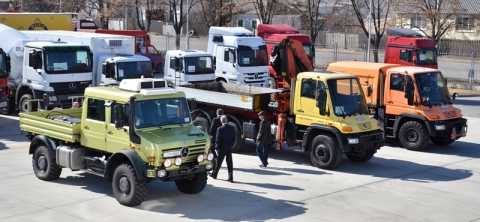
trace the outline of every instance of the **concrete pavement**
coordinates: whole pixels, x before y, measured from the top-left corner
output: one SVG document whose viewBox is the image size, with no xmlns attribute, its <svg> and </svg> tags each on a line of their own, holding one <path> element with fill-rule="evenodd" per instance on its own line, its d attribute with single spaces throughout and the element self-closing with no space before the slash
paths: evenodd
<svg viewBox="0 0 480 222">
<path fill-rule="evenodd" d="M 469 117 L 469 132 L 467 136 L 449 146 L 442 147 L 431 144 L 424 152 L 408 151 L 393 144 L 383 147 L 368 163 L 354 163 L 345 158 L 338 168 L 331 171 L 315 168 L 310 162 L 308 154 L 294 151 L 292 147 L 282 151 L 270 150 L 269 168 L 263 169 L 258 167 L 259 161 L 251 141 L 247 142 L 243 152 L 234 154 L 234 184 L 227 182 L 226 168 L 222 168 L 216 181 L 209 178 L 207 187 L 200 194 L 190 195 L 179 192 L 173 182 L 163 182 L 155 181 L 148 184 L 148 197 L 139 207 L 126 207 L 118 204 L 114 197 L 110 183 L 103 183 L 103 178 L 79 171 L 74 172 L 64 168 L 60 179 L 51 182 L 41 181 L 34 176 L 31 164 L 32 155 L 28 155 L 28 143 L 24 137 L 19 135 L 17 117 L 0 116 L 0 222 L 7 221 L 136 221 L 144 220 L 183 221 L 197 220 L 222 221 L 270 221 L 274 220 L 293 221 L 468 221 L 480 221 L 480 138 L 476 135 L 480 130 L 480 118 Z"/>
</svg>

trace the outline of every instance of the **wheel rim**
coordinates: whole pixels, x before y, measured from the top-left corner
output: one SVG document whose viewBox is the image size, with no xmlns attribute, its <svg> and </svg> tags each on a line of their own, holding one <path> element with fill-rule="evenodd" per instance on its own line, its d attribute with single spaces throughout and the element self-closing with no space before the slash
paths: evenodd
<svg viewBox="0 0 480 222">
<path fill-rule="evenodd" d="M 267 81 L 268 87 L 269 88 L 274 89 L 276 88 L 275 85 L 276 84 L 275 79 L 274 79 L 270 77 L 270 79 L 269 77 Z"/>
<path fill-rule="evenodd" d="M 418 132 L 412 129 L 406 132 L 406 140 L 409 142 L 413 142 L 411 143 L 417 142 L 419 137 Z"/>
<path fill-rule="evenodd" d="M 47 158 L 43 155 L 42 155 L 38 158 L 37 162 L 37 166 L 40 172 L 44 173 L 46 171 L 47 165 Z"/>
<path fill-rule="evenodd" d="M 323 162 L 328 162 L 328 161 L 330 158 L 330 153 L 328 149 L 323 145 L 319 145 L 316 147 L 315 154 L 316 158 Z"/>
<path fill-rule="evenodd" d="M 120 192 L 124 195 L 128 195 L 130 193 L 130 189 L 131 185 L 130 186 L 130 181 L 126 176 L 122 176 L 119 180 L 119 185 L 118 185 Z"/>
<path fill-rule="evenodd" d="M 23 99 L 25 100 L 22 100 L 21 105 L 21 110 L 23 113 L 27 113 L 28 111 L 28 104 L 27 100 Z"/>
</svg>

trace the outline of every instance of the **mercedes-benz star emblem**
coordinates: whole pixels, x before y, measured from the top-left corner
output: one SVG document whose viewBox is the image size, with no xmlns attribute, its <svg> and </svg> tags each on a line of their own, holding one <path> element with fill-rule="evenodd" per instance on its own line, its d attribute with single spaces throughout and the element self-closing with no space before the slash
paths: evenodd
<svg viewBox="0 0 480 222">
<path fill-rule="evenodd" d="M 70 83 L 69 86 L 70 91 L 71 90 L 75 90 L 76 88 L 76 84 L 74 83 Z"/>
<path fill-rule="evenodd" d="M 364 128 L 367 128 L 367 124 L 365 123 L 362 124 Z"/>
<path fill-rule="evenodd" d="M 258 79 L 258 74 L 256 74 L 258 73 L 254 74 L 254 78 L 257 79 Z"/>
<path fill-rule="evenodd" d="M 181 156 L 183 157 L 187 157 L 189 154 L 189 148 L 187 147 L 183 147 L 181 151 Z"/>
</svg>

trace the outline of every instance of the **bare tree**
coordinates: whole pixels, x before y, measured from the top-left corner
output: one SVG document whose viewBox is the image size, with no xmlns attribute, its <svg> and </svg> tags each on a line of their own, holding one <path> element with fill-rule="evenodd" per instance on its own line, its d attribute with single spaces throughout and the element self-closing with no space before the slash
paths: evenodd
<svg viewBox="0 0 480 222">
<path fill-rule="evenodd" d="M 180 50 L 180 40 L 181 30 L 184 24 L 186 23 L 187 19 L 187 11 L 190 11 L 192 7 L 198 3 L 198 0 L 189 0 L 189 4 L 190 5 L 186 6 L 186 0 L 170 0 L 168 1 L 170 9 L 173 10 L 173 27 L 175 31 L 176 35 L 175 43 L 177 51 L 179 48 Z M 186 30 L 187 33 L 190 30 Z"/>
<path fill-rule="evenodd" d="M 388 23 L 388 15 L 391 8 L 391 4 L 389 0 L 378 0 L 372 1 L 371 10 L 371 15 L 370 12 L 370 6 L 368 0 L 350 0 L 358 22 L 358 26 L 362 29 L 368 38 L 370 32 L 371 39 L 370 37 L 369 41 L 373 47 L 374 61 L 378 63 L 378 50 L 381 39 L 385 33 L 386 27 Z M 372 23 L 370 30 L 368 29 L 369 25 L 368 16 L 370 13 Z"/>
<path fill-rule="evenodd" d="M 261 19 L 261 23 L 266 24 L 271 24 L 274 15 L 284 9 L 288 8 L 288 6 L 284 3 L 287 1 L 277 0 L 248 0 L 247 2 L 253 5 L 254 10 L 255 9 L 257 16 Z"/>
<path fill-rule="evenodd" d="M 237 12 L 236 4 L 234 0 L 199 0 L 199 13 L 204 21 L 207 27 L 215 26 L 215 25 L 220 27 L 231 23 L 231 19 L 233 15 Z"/>
<path fill-rule="evenodd" d="M 165 8 L 161 7 L 166 3 L 164 1 L 156 0 L 135 0 L 135 7 L 136 21 L 138 26 L 141 30 L 145 30 L 149 31 L 150 26 L 152 20 L 165 20 Z M 143 13 L 145 13 L 145 20 L 144 18 Z M 146 20 L 146 25 L 145 23 Z"/>
<path fill-rule="evenodd" d="M 417 22 L 410 25 L 415 28 L 416 28 L 426 36 L 432 39 L 437 43 L 442 37 L 447 32 L 455 27 L 455 16 L 462 11 L 461 3 L 460 0 L 399 0 L 397 7 L 399 11 L 404 12 L 407 20 L 411 18 L 418 18 L 424 21 L 428 28 L 419 27 Z"/>
<path fill-rule="evenodd" d="M 9 1 L 12 6 L 12 10 L 21 10 L 21 1 L 23 0 L 9 0 Z"/>
</svg>

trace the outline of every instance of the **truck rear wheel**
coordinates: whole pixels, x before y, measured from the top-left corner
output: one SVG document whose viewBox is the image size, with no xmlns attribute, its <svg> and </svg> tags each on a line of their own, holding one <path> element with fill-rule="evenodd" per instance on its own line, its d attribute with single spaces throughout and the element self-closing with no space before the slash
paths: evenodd
<svg viewBox="0 0 480 222">
<path fill-rule="evenodd" d="M 29 102 L 27 101 L 33 99 L 33 96 L 29 94 L 25 94 L 20 98 L 19 105 L 19 112 L 24 113 L 32 112 L 37 110 L 37 106 L 36 102 Z"/>
<path fill-rule="evenodd" d="M 326 169 L 332 169 L 336 167 L 340 164 L 342 156 L 342 152 L 340 148 L 337 143 L 336 139 L 328 135 L 319 135 L 314 138 L 311 147 L 310 152 L 311 160 L 314 165 L 319 168 Z"/>
<path fill-rule="evenodd" d="M 412 150 L 417 151 L 425 149 L 428 145 L 430 138 L 430 136 L 425 126 L 422 124 L 418 122 L 414 121 L 409 121 L 405 123 L 404 123 L 401 128 L 399 134 L 399 138 L 401 145 L 409 150 Z"/>
<path fill-rule="evenodd" d="M 194 123 L 192 124 L 208 134 L 209 132 L 210 126 L 209 122 L 206 118 L 202 117 L 198 117 L 191 123 Z"/>
<path fill-rule="evenodd" d="M 177 187 L 181 192 L 189 194 L 196 194 L 200 192 L 206 187 L 207 181 L 207 173 L 205 172 L 201 172 L 203 173 L 198 173 L 193 175 L 193 177 L 188 179 L 176 180 L 175 183 Z"/>
<path fill-rule="evenodd" d="M 116 168 L 114 172 L 112 186 L 113 192 L 118 202 L 123 205 L 128 206 L 135 206 L 139 205 L 143 202 L 147 195 L 147 180 L 138 180 L 135 171 L 133 167 L 130 163 L 123 163 Z"/>
<path fill-rule="evenodd" d="M 228 122 L 228 126 L 229 125 L 233 127 L 234 127 L 235 131 L 236 139 L 234 144 L 232 148 L 232 152 L 238 152 L 243 148 L 245 141 L 245 140 L 246 139 L 242 138 L 241 131 L 239 127 L 236 123 L 232 122 Z"/>
<path fill-rule="evenodd" d="M 355 162 L 366 162 L 372 158 L 376 152 L 372 150 L 368 151 L 367 150 L 363 156 L 354 155 L 350 154 L 346 154 L 347 158 L 352 161 Z"/>
<path fill-rule="evenodd" d="M 437 144 L 435 145 L 445 146 L 450 144 L 454 142 L 455 140 L 456 139 L 446 138 L 431 138 L 432 143 Z"/>
<path fill-rule="evenodd" d="M 36 177 L 42 180 L 49 181 L 58 179 L 61 175 L 62 169 L 60 166 L 58 166 L 54 159 L 50 155 L 46 146 L 42 145 L 35 147 L 35 151 L 32 158 L 32 166 Z"/>
</svg>

